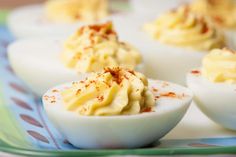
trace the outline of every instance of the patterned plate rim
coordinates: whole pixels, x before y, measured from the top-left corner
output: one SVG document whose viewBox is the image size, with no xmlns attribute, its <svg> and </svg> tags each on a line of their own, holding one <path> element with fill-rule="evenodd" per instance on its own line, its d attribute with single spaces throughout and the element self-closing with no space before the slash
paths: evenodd
<svg viewBox="0 0 236 157">
<path fill-rule="evenodd" d="M 236 146 L 224 147 L 201 148 L 192 148 L 188 149 L 184 148 L 176 148 L 172 149 L 164 148 L 155 149 L 151 148 L 129 149 L 122 149 L 110 150 L 106 149 L 102 150 L 71 150 L 67 151 L 49 150 L 26 149 L 11 146 L 2 141 L 0 143 L 0 151 L 1 151 L 18 155 L 34 156 L 37 157 L 37 156 L 44 157 L 56 157 L 63 156 L 72 157 L 80 155 L 81 156 L 85 157 L 98 156 L 119 155 L 175 155 L 186 154 L 184 155 L 191 154 L 205 155 L 214 154 L 236 154 Z"/>
</svg>

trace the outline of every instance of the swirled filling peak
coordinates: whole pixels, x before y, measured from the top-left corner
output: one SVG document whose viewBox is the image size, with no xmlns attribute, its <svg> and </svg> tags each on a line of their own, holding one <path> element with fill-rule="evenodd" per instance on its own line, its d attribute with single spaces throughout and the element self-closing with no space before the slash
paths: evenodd
<svg viewBox="0 0 236 157">
<path fill-rule="evenodd" d="M 145 30 L 155 39 L 163 43 L 181 47 L 186 47 L 197 50 L 205 51 L 210 50 L 214 48 L 220 48 L 225 45 L 225 41 L 224 36 L 217 28 L 210 24 L 206 19 L 199 15 L 195 14 L 190 11 L 189 6 L 182 6 L 178 8 L 170 11 L 162 15 L 154 21 L 145 25 Z"/>
<path fill-rule="evenodd" d="M 208 17 L 219 26 L 226 28 L 236 28 L 236 4 L 235 0 L 195 0 L 191 5 L 191 10 L 194 12 Z"/>
<path fill-rule="evenodd" d="M 148 82 L 146 78 L 143 74 L 130 70 L 118 67 L 114 67 L 112 68 L 105 68 L 101 73 L 96 73 L 92 76 L 84 80 L 78 82 L 74 82 L 72 86 L 62 92 L 62 96 L 66 109 L 70 111 L 76 112 L 81 115 L 90 116 L 129 115 L 138 114 L 146 110 L 152 110 L 155 103 L 154 96 L 148 88 Z"/>
<path fill-rule="evenodd" d="M 236 52 L 232 50 L 225 48 L 223 49 L 216 49 L 212 50 L 209 54 L 207 54 L 203 60 L 202 71 L 203 76 L 209 80 L 213 82 L 219 82 L 236 83 Z"/>
<path fill-rule="evenodd" d="M 74 22 L 78 21 L 89 22 L 94 22 L 103 18 L 107 16 L 108 14 L 108 1 L 106 0 L 48 0 L 45 4 L 45 10 L 47 18 L 50 20 L 58 22 Z"/>
<path fill-rule="evenodd" d="M 103 70 L 103 68 L 107 67 L 120 66 L 125 68 L 134 69 L 137 65 L 141 63 L 141 56 L 137 49 L 127 43 L 119 41 L 117 33 L 115 31 L 111 22 L 106 22 L 108 23 L 94 25 L 90 25 L 82 27 L 65 42 L 64 46 L 64 50 L 61 55 L 62 62 L 68 67 L 76 70 L 83 73 L 88 72 L 95 72 Z"/>
</svg>

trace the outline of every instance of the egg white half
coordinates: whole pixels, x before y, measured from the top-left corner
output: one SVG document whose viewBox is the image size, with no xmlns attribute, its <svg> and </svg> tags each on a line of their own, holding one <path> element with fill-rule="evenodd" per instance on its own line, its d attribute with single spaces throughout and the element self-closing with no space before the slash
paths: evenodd
<svg viewBox="0 0 236 157">
<path fill-rule="evenodd" d="M 211 82 L 207 79 L 202 76 L 201 73 L 192 73 L 194 72 L 187 74 L 187 83 L 188 87 L 192 90 L 194 94 L 195 100 L 199 108 L 211 119 L 221 125 L 227 128 L 231 129 L 236 130 L 236 96 L 236 84 L 221 83 L 217 83 Z"/>
<path fill-rule="evenodd" d="M 153 93 L 155 96 L 159 96 L 163 93 L 173 92 L 177 95 L 185 95 L 181 98 L 165 97 L 161 97 L 156 100 L 155 112 L 148 112 L 135 115 L 104 116 L 82 116 L 75 112 L 67 111 L 61 97 L 60 91 L 71 86 L 71 83 L 66 84 L 52 88 L 43 97 L 44 107 L 50 120 L 59 131 L 75 146 L 81 148 L 134 148 L 144 146 L 153 142 L 159 139 L 169 132 L 180 121 L 187 110 L 191 102 L 193 96 L 191 91 L 186 88 L 168 82 L 152 80 L 149 80 L 149 87 L 151 91 L 154 88 L 159 90 Z M 56 97 L 54 103 L 49 99 L 46 100 L 45 97 L 52 97 Z"/>
</svg>

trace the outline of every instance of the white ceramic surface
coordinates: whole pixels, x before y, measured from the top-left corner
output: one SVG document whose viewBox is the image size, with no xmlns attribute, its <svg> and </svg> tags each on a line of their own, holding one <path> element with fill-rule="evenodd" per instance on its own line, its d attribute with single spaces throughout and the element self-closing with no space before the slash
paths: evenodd
<svg viewBox="0 0 236 157">
<path fill-rule="evenodd" d="M 70 23 L 57 23 L 49 21 L 46 17 L 44 13 L 44 10 L 43 5 L 28 5 L 30 6 L 26 6 L 18 8 L 12 11 L 8 17 L 7 22 L 7 24 L 10 30 L 16 38 L 22 38 L 37 37 L 52 36 L 65 35 L 69 35 L 76 31 L 78 27 L 89 24 L 89 23 L 82 22 Z M 119 16 L 119 14 L 114 14 L 98 22 L 103 22 L 109 20 L 114 20 L 116 16 Z"/>
<path fill-rule="evenodd" d="M 65 38 L 50 38 L 47 37 L 43 38 L 34 38 L 22 39 L 12 43 L 8 48 L 9 61 L 14 71 L 30 88 L 34 92 L 39 96 L 41 96 L 50 88 L 59 84 L 76 80 L 84 78 L 90 74 L 86 73 L 77 73 L 76 70 L 67 68 L 60 60 L 60 54 L 63 50 L 63 42 Z M 144 72 L 145 67 L 142 63 L 136 67 L 136 70 L 140 72 Z"/>
<path fill-rule="evenodd" d="M 229 129 L 236 130 L 236 96 L 235 98 L 236 90 L 236 85 L 232 84 L 222 83 L 215 83 L 211 82 L 205 78 L 200 74 L 196 74 L 190 73 L 187 76 L 187 84 L 189 88 L 193 91 L 195 99 L 194 99 L 196 103 L 203 113 L 204 113 L 211 119 L 217 123 Z"/>
<path fill-rule="evenodd" d="M 179 99 L 179 98 L 162 97 L 156 100 L 156 107 L 154 112 L 144 113 L 136 115 L 124 116 L 126 115 L 116 116 L 82 116 L 77 113 L 68 111 L 64 109 L 60 93 L 51 92 L 55 89 L 60 91 L 67 87 L 71 86 L 71 83 L 56 87 L 48 91 L 45 95 L 49 96 L 55 96 L 57 101 L 53 104 L 43 98 L 44 107 L 50 120 L 61 133 L 75 146 L 81 148 L 133 148 L 145 146 L 161 138 L 171 130 L 182 118 L 186 112 L 192 99 L 192 92 L 186 88 L 170 83 L 166 87 L 166 82 L 149 80 L 150 88 L 154 87 L 158 89 L 158 92 L 154 95 L 161 95 L 159 93 L 174 92 L 178 95 L 182 95 L 184 92 L 184 97 Z"/>
</svg>

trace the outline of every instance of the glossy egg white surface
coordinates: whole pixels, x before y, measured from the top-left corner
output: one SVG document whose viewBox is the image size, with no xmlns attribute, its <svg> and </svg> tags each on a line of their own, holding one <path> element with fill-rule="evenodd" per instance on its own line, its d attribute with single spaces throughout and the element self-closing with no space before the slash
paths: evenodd
<svg viewBox="0 0 236 157">
<path fill-rule="evenodd" d="M 7 24 L 10 30 L 16 38 L 24 38 L 35 37 L 54 36 L 65 35 L 69 35 L 76 31 L 78 27 L 89 24 L 89 23 L 79 21 L 75 23 L 65 23 L 55 22 L 49 21 L 45 15 L 44 14 L 44 6 L 42 5 L 30 5 L 28 6 L 24 6 L 16 9 L 12 11 L 9 15 L 7 20 Z M 114 14 L 97 22 L 103 22 L 109 20 L 114 20 L 116 16 L 120 16 L 118 14 Z"/>
<path fill-rule="evenodd" d="M 32 38 L 19 40 L 11 44 L 8 48 L 8 54 L 10 63 L 14 71 L 18 76 L 20 78 L 25 82 L 36 95 L 41 96 L 50 88 L 59 84 L 67 82 L 73 81 L 87 77 L 90 73 L 79 73 L 74 69 L 70 69 L 65 66 L 60 59 L 60 54 L 63 50 L 63 43 L 65 39 L 61 38 L 50 38 L 47 37 L 43 38 Z M 136 70 L 140 72 L 144 72 L 145 67 L 142 63 L 136 67 Z"/>
<path fill-rule="evenodd" d="M 169 81 L 184 85 L 186 81 L 185 82 L 186 75 L 190 70 L 201 65 L 202 59 L 207 52 L 202 52 L 184 48 L 163 44 L 151 38 L 143 29 L 144 24 L 151 21 L 157 17 L 155 14 L 151 15 L 142 13 L 135 13 L 137 14 L 130 13 L 132 14 L 127 14 L 127 16 L 123 18 L 117 18 L 115 23 L 123 23 L 128 26 L 127 29 L 123 29 L 124 26 L 117 25 L 116 27 L 121 38 L 127 41 L 132 44 L 140 50 L 142 54 L 144 59 L 145 69 L 146 75 L 150 78 Z"/>
<path fill-rule="evenodd" d="M 224 127 L 229 129 L 236 130 L 236 96 L 235 98 L 236 92 L 236 85 L 234 84 L 220 83 L 215 83 L 211 82 L 202 76 L 200 72 L 199 74 L 198 71 L 194 70 L 192 72 L 187 75 L 187 84 L 189 88 L 193 91 L 194 95 L 194 99 L 196 103 L 203 113 L 204 113 L 211 119 Z"/>
<path fill-rule="evenodd" d="M 154 95 L 159 97 L 156 101 L 155 111 L 151 112 L 141 113 L 137 115 L 102 116 L 82 116 L 75 112 L 67 111 L 64 107 L 63 101 L 61 97 L 60 91 L 71 86 L 72 83 L 65 84 L 51 89 L 43 97 L 44 107 L 49 118 L 56 128 L 67 138 L 70 143 L 79 148 L 87 148 L 91 149 L 104 148 L 135 148 L 145 146 L 160 139 L 168 133 L 171 129 L 175 127 L 185 114 L 192 100 L 192 92 L 187 88 L 167 82 L 161 81 L 149 80 L 149 85 L 150 89 L 157 89 L 159 90 L 154 92 Z M 159 95 L 173 91 L 178 97 L 163 97 Z M 53 102 L 50 100 L 50 97 L 55 98 Z M 49 99 L 45 100 L 46 96 Z"/>
</svg>

